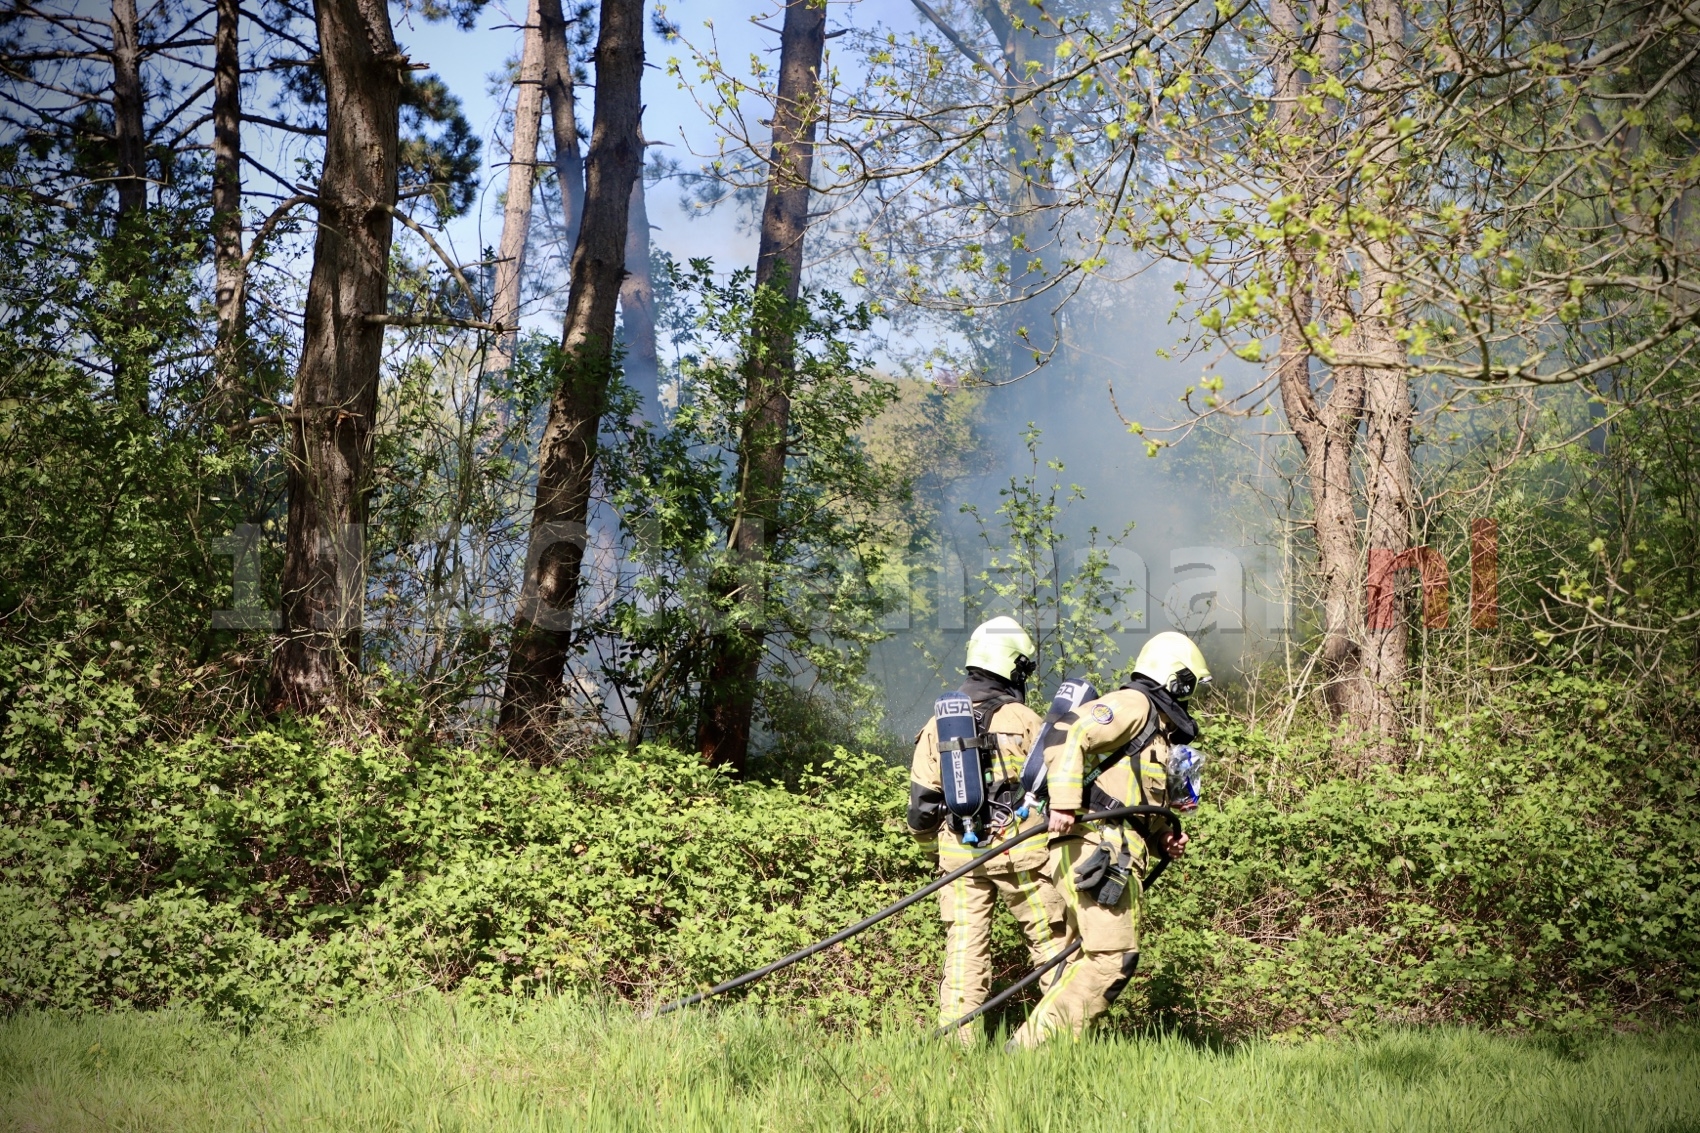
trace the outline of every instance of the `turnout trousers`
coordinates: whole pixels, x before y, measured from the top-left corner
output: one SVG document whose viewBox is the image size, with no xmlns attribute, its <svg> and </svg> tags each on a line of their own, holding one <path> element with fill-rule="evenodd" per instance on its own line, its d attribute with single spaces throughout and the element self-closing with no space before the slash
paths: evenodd
<svg viewBox="0 0 1700 1133">
<path fill-rule="evenodd" d="M 1063 946 L 1079 938 L 1082 950 L 1065 965 L 1011 1042 L 1014 1047 L 1031 1048 L 1064 1031 L 1078 1039 L 1089 1022 L 1112 1004 L 1131 978 L 1138 961 L 1139 867 L 1142 863 L 1137 836 L 1130 838 L 1136 850 L 1135 869 L 1120 899 L 1112 906 L 1100 905 L 1092 895 L 1080 892 L 1075 883 L 1075 867 L 1102 842 L 1118 849 L 1127 833 L 1113 829 L 1064 839 L 1051 846 L 1047 872 L 1065 906 L 1066 935 Z"/>
<path fill-rule="evenodd" d="M 939 995 L 940 1026 L 953 1021 L 982 1004 L 989 995 L 991 979 L 991 932 L 997 897 L 1001 896 L 1023 931 L 1032 963 L 1036 967 L 1055 957 L 1065 944 L 1062 901 L 1039 868 L 1002 862 L 978 868 L 940 891 L 941 917 L 947 929 L 943 975 Z M 957 1030 L 958 1040 L 972 1045 L 981 1035 L 981 1019 Z M 1048 982 L 1057 978 L 1054 972 L 1045 977 Z M 951 869 L 948 859 L 940 864 Z"/>
</svg>

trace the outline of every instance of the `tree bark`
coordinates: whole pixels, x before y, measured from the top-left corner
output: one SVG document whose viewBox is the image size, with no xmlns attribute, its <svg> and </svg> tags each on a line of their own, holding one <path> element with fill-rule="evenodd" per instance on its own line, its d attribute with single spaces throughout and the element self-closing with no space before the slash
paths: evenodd
<svg viewBox="0 0 1700 1133">
<path fill-rule="evenodd" d="M 359 661 L 361 600 L 364 586 L 363 531 L 369 487 L 366 476 L 377 404 L 384 329 L 367 317 L 385 313 L 397 180 L 399 107 L 405 58 L 395 44 L 385 0 L 318 0 L 316 18 L 326 95 L 326 148 L 318 195 L 319 217 L 293 401 L 287 482 L 288 518 L 282 588 L 282 638 L 273 660 L 270 695 L 272 708 L 313 711 L 341 702 Z"/>
<path fill-rule="evenodd" d="M 543 36 L 538 0 L 532 0 L 524 32 L 520 67 L 516 83 L 515 114 L 502 230 L 496 267 L 491 322 L 503 328 L 516 327 L 520 306 L 525 252 L 529 234 L 543 92 L 544 55 Z M 511 366 L 517 341 L 517 329 L 497 331 L 488 371 L 503 372 Z"/>
<path fill-rule="evenodd" d="M 561 371 L 541 445 L 539 477 L 523 587 L 516 615 L 499 728 L 512 750 L 536 760 L 544 755 L 547 730 L 560 700 L 583 558 L 598 434 L 612 370 L 616 309 L 624 268 L 630 196 L 643 159 L 640 131 L 643 28 L 643 0 L 602 0 L 596 62 L 597 84 L 582 226 L 574 252 L 561 352 Z"/>
<path fill-rule="evenodd" d="M 708 762 L 741 773 L 746 767 L 764 637 L 762 609 L 767 601 L 764 565 L 778 532 L 787 448 L 794 348 L 788 311 L 799 299 L 815 142 L 819 118 L 820 74 L 824 51 L 826 13 L 824 0 L 789 0 L 782 27 L 778 86 L 773 114 L 769 178 L 763 212 L 756 276 L 756 311 L 776 309 L 763 355 L 747 360 L 745 423 L 741 433 L 739 479 L 729 546 L 739 578 L 721 589 L 733 611 L 729 624 L 712 640 L 698 731 L 699 748 Z M 783 302 L 765 304 L 759 294 L 766 289 Z"/>
<path fill-rule="evenodd" d="M 1364 371 L 1358 367 L 1333 367 L 1331 391 L 1324 400 L 1311 377 L 1314 349 L 1304 329 L 1320 314 L 1324 326 L 1335 326 L 1344 301 L 1336 255 L 1321 261 L 1302 233 L 1286 240 L 1287 302 L 1281 310 L 1277 375 L 1283 410 L 1304 455 L 1304 477 L 1311 498 L 1323 621 L 1320 661 L 1325 702 L 1336 724 L 1355 712 L 1359 704 L 1362 569 L 1351 462 L 1364 405 Z M 1305 78 L 1295 56 L 1302 48 L 1303 19 L 1289 0 L 1272 0 L 1269 9 L 1274 38 L 1275 118 L 1280 138 L 1296 138 L 1321 127 L 1302 110 Z M 1317 159 L 1313 150 L 1291 154 L 1291 190 L 1307 202 L 1306 214 L 1318 191 L 1310 165 Z"/>
<path fill-rule="evenodd" d="M 1004 382 L 1025 374 L 1044 363 L 1057 346 L 1052 313 L 1030 303 L 1054 276 L 1059 263 L 1058 250 L 1050 226 L 1055 197 L 1050 169 L 1041 143 L 1047 128 L 1040 104 L 1035 98 L 1015 103 L 1048 79 L 1054 57 L 1037 26 L 1005 8 L 999 0 L 980 0 L 975 7 L 1000 44 L 1004 75 L 1004 92 L 1012 107 L 1005 135 L 1008 162 L 1006 191 L 1008 296 L 1001 323 Z"/>
<path fill-rule="evenodd" d="M 641 173 L 633 182 L 629 211 L 625 261 L 626 275 L 620 290 L 620 313 L 626 352 L 623 361 L 625 382 L 643 399 L 638 413 L 660 421 L 659 368 L 654 306 L 654 289 L 651 268 L 651 237 L 646 205 L 644 180 Z"/>
<path fill-rule="evenodd" d="M 1389 281 L 1381 271 L 1364 271 L 1365 317 L 1360 329 L 1365 354 L 1373 354 L 1383 361 L 1369 371 L 1366 394 L 1366 483 L 1367 505 L 1366 539 L 1370 551 L 1398 555 L 1411 547 L 1413 488 L 1411 444 L 1412 412 L 1409 387 L 1402 366 L 1401 350 L 1377 312 L 1383 309 Z M 1358 718 L 1368 757 L 1387 761 L 1395 757 L 1401 728 L 1401 708 L 1407 671 L 1408 633 L 1403 616 L 1396 616 L 1388 628 L 1366 630 L 1362 664 L 1363 699 Z"/>
<path fill-rule="evenodd" d="M 1357 721 L 1367 696 L 1363 685 L 1364 569 L 1353 470 L 1354 453 L 1365 407 L 1366 373 L 1362 367 L 1334 365 L 1330 369 L 1331 388 L 1325 403 L 1318 403 L 1313 423 L 1300 435 L 1312 497 L 1324 620 L 1320 665 L 1325 703 L 1334 722 Z M 1319 307 L 1327 326 L 1338 327 L 1349 308 L 1345 294 L 1343 263 L 1336 253 L 1318 272 Z"/>
<path fill-rule="evenodd" d="M 150 370 L 140 312 L 140 298 L 152 260 L 147 238 L 147 160 L 139 19 L 136 0 L 113 0 L 111 11 L 111 100 L 116 162 L 117 215 L 110 252 L 112 269 L 128 291 L 120 299 L 119 332 L 109 344 L 117 399 L 147 414 L 150 404 Z"/>
<path fill-rule="evenodd" d="M 141 57 L 138 10 L 135 0 L 113 0 L 111 14 L 113 80 L 111 89 L 114 133 L 117 162 L 116 184 L 120 218 L 146 211 L 147 203 L 147 171 L 143 92 L 140 73 Z"/>
<path fill-rule="evenodd" d="M 241 160 L 241 71 L 239 49 L 240 0 L 215 0 L 212 207 L 211 224 L 214 256 L 216 329 L 213 394 L 217 416 L 229 426 L 246 418 L 249 392 L 246 372 L 245 319 L 246 266 L 243 261 L 243 233 Z"/>
<path fill-rule="evenodd" d="M 564 243 L 567 247 L 576 249 L 585 202 L 585 173 L 576 121 L 576 104 L 570 47 L 560 0 L 537 0 L 543 55 L 543 83 L 550 105 L 555 168 L 563 202 Z"/>
<path fill-rule="evenodd" d="M 1358 253 L 1361 288 L 1361 315 L 1357 328 L 1361 354 L 1371 360 L 1366 391 L 1366 538 L 1370 551 L 1398 555 L 1411 545 L 1414 496 L 1412 453 L 1413 412 L 1403 350 L 1396 337 L 1395 249 L 1390 242 L 1372 237 L 1363 241 Z M 1366 631 L 1363 661 L 1363 702 L 1359 720 L 1368 757 L 1387 761 L 1396 757 L 1407 663 L 1408 636 L 1403 617 L 1395 617 L 1391 628 Z M 1398 143 L 1393 124 L 1401 104 L 1394 96 L 1375 93 L 1389 88 L 1403 47 L 1404 17 L 1395 0 L 1369 0 L 1365 13 L 1370 42 L 1365 78 L 1372 103 L 1369 134 L 1372 161 L 1388 162 L 1396 155 Z M 1396 187 L 1393 178 L 1379 177 L 1366 189 L 1384 215 L 1396 212 Z"/>
</svg>

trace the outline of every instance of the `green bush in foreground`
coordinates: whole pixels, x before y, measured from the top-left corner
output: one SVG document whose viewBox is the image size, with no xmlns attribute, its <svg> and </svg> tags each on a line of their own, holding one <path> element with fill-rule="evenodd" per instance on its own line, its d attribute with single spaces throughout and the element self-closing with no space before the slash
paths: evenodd
<svg viewBox="0 0 1700 1133">
<path fill-rule="evenodd" d="M 1700 1042 L 1691 1034 L 1607 1038 L 1570 1048 L 1455 1029 L 1390 1033 L 1371 1040 L 1276 1044 L 1259 1041 L 1217 1052 L 1174 1039 L 1107 1038 L 1013 1056 L 991 1045 L 969 1052 L 909 1035 L 842 1036 L 806 1022 L 740 1009 L 644 1022 L 620 1007 L 562 1000 L 501 1010 L 434 998 L 408 1008 L 362 1012 L 291 1040 L 261 1032 L 240 1036 L 194 1015 L 19 1016 L 0 1027 L 0 1125 L 35 1130 L 138 1128 L 165 1131 L 412 1129 L 543 1130 L 855 1130 L 911 1133 L 1081 1131 L 1448 1131 L 1463 1129 L 1683 1133 L 1700 1127 Z"/>
<path fill-rule="evenodd" d="M 125 743 L 56 718 L 36 727 L 16 716 L 3 756 L 12 809 L 0 838 L 0 1000 L 12 1007 L 156 1006 L 190 1000 L 238 1020 L 310 1011 L 421 987 L 523 993 L 567 987 L 605 989 L 640 1000 L 705 983 L 787 953 L 922 884 L 929 864 L 901 827 L 907 776 L 875 758 L 842 753 L 793 790 L 729 780 L 694 756 L 647 746 L 633 757 L 611 752 L 539 771 L 486 750 L 390 738 L 338 739 L 313 726 L 263 728 L 237 737 L 201 735 L 173 743 Z M 848 948 L 849 961 L 801 969 L 757 993 L 807 999 L 818 1011 L 852 1021 L 913 1000 L 935 955 L 933 921 L 919 916 L 865 935 Z"/>
<path fill-rule="evenodd" d="M 1422 755 L 1398 772 L 1383 767 L 1363 778 L 1343 778 L 1288 744 L 1279 748 L 1220 721 L 1212 736 L 1230 753 L 1229 773 L 1257 771 L 1262 790 L 1239 786 L 1198 816 L 1200 851 L 1179 884 L 1151 902 L 1150 1005 L 1178 1024 L 1225 1034 L 1338 1026 L 1451 1022 L 1578 1027 L 1692 1013 L 1700 987 L 1700 753 L 1693 739 L 1693 704 L 1679 698 L 1658 712 L 1624 703 L 1617 690 L 1570 676 L 1516 686 L 1475 712 L 1456 714 L 1423 739 Z"/>
<path fill-rule="evenodd" d="M 646 1004 L 739 973 L 827 934 L 924 883 L 932 864 L 903 831 L 906 771 L 848 751 L 785 785 L 732 782 L 691 755 L 656 747 L 596 754 L 540 770 L 416 731 L 367 736 L 301 724 L 153 739 L 124 687 L 93 671 L 42 667 L 9 692 L 0 752 L 6 799 L 0 835 L 0 1004 L 9 1009 L 155 1007 L 191 1002 L 232 1020 L 307 1019 L 353 1004 L 429 988 L 477 996 L 582 991 Z M 1111 1021 L 1226 1037 L 1441 1022 L 1577 1029 L 1691 1018 L 1700 981 L 1700 769 L 1690 700 L 1637 705 L 1590 682 L 1560 676 L 1511 688 L 1484 707 L 1444 719 L 1404 771 L 1343 778 L 1321 756 L 1325 743 L 1275 742 L 1220 715 L 1206 723 L 1213 760 L 1208 805 L 1189 821 L 1196 848 L 1150 898 L 1142 972 Z M 841 1028 L 929 1015 L 942 935 L 931 901 L 754 989 L 756 1002 L 800 1008 Z M 1010 923 L 996 940 L 1002 979 L 1023 964 Z"/>
</svg>

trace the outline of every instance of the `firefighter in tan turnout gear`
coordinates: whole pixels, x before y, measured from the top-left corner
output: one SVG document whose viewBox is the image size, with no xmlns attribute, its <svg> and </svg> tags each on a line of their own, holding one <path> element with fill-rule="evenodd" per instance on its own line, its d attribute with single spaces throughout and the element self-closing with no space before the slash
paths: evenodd
<svg viewBox="0 0 1700 1133">
<path fill-rule="evenodd" d="M 1026 677 L 1032 673 L 1035 648 L 1028 634 L 1011 618 L 999 616 L 977 627 L 968 644 L 962 693 L 972 701 L 975 734 L 990 741 L 980 748 L 988 780 L 986 823 L 977 831 L 947 810 L 941 774 L 938 718 L 930 719 L 917 738 L 912 760 L 908 825 L 916 839 L 937 842 L 941 873 L 966 864 L 971 857 L 1045 820 L 1035 808 L 1024 820 L 1016 816 L 1023 800 L 1019 786 L 1022 767 L 1041 728 L 1041 719 L 1024 703 Z M 986 1000 L 991 980 L 990 935 L 996 897 L 1001 896 L 1023 930 L 1034 966 L 1050 961 L 1063 946 L 1063 904 L 1042 871 L 1048 859 L 1043 839 L 1037 837 L 973 870 L 941 891 L 941 916 L 948 929 L 939 999 L 940 1025 L 956 1020 Z M 972 1044 L 980 1034 L 977 1024 L 959 1029 L 959 1039 Z"/>
<path fill-rule="evenodd" d="M 1010 1044 L 1033 1048 L 1061 1031 L 1078 1037 L 1090 1020 L 1108 1008 L 1125 987 L 1138 964 L 1140 881 L 1154 852 L 1178 859 L 1187 841 L 1160 818 L 1108 823 L 1077 823 L 1075 814 L 1132 805 L 1170 805 L 1170 749 L 1195 740 L 1198 731 L 1186 705 L 1195 688 L 1211 677 L 1198 646 L 1181 633 L 1167 632 L 1154 636 L 1140 653 L 1130 682 L 1060 719 L 1044 754 L 1047 768 L 1050 842 L 1046 874 L 1065 903 L 1068 941 L 1080 937 L 1082 952 L 1065 966 Z"/>
</svg>

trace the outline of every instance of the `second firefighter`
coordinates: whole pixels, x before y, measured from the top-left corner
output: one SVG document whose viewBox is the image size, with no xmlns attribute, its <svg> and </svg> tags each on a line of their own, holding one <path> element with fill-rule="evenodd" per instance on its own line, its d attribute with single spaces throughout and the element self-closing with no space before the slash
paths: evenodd
<svg viewBox="0 0 1700 1133">
<path fill-rule="evenodd" d="M 1059 1033 L 1080 1036 L 1088 1023 L 1114 1003 L 1138 964 L 1141 879 L 1153 851 L 1171 859 L 1183 855 L 1187 838 L 1160 818 L 1113 821 L 1075 822 L 1078 812 L 1100 812 L 1134 804 L 1182 807 L 1181 794 L 1196 799 L 1196 788 L 1178 758 L 1199 733 L 1187 705 L 1196 688 L 1210 680 L 1210 672 L 1197 646 L 1183 634 L 1167 632 L 1152 637 L 1137 658 L 1132 679 L 1121 688 L 1085 705 L 1058 721 L 1059 741 L 1047 746 L 1050 848 L 1046 872 L 1065 904 L 1067 936 L 1080 939 L 1081 950 L 1048 989 L 1010 1045 L 1030 1048 Z"/>
</svg>

